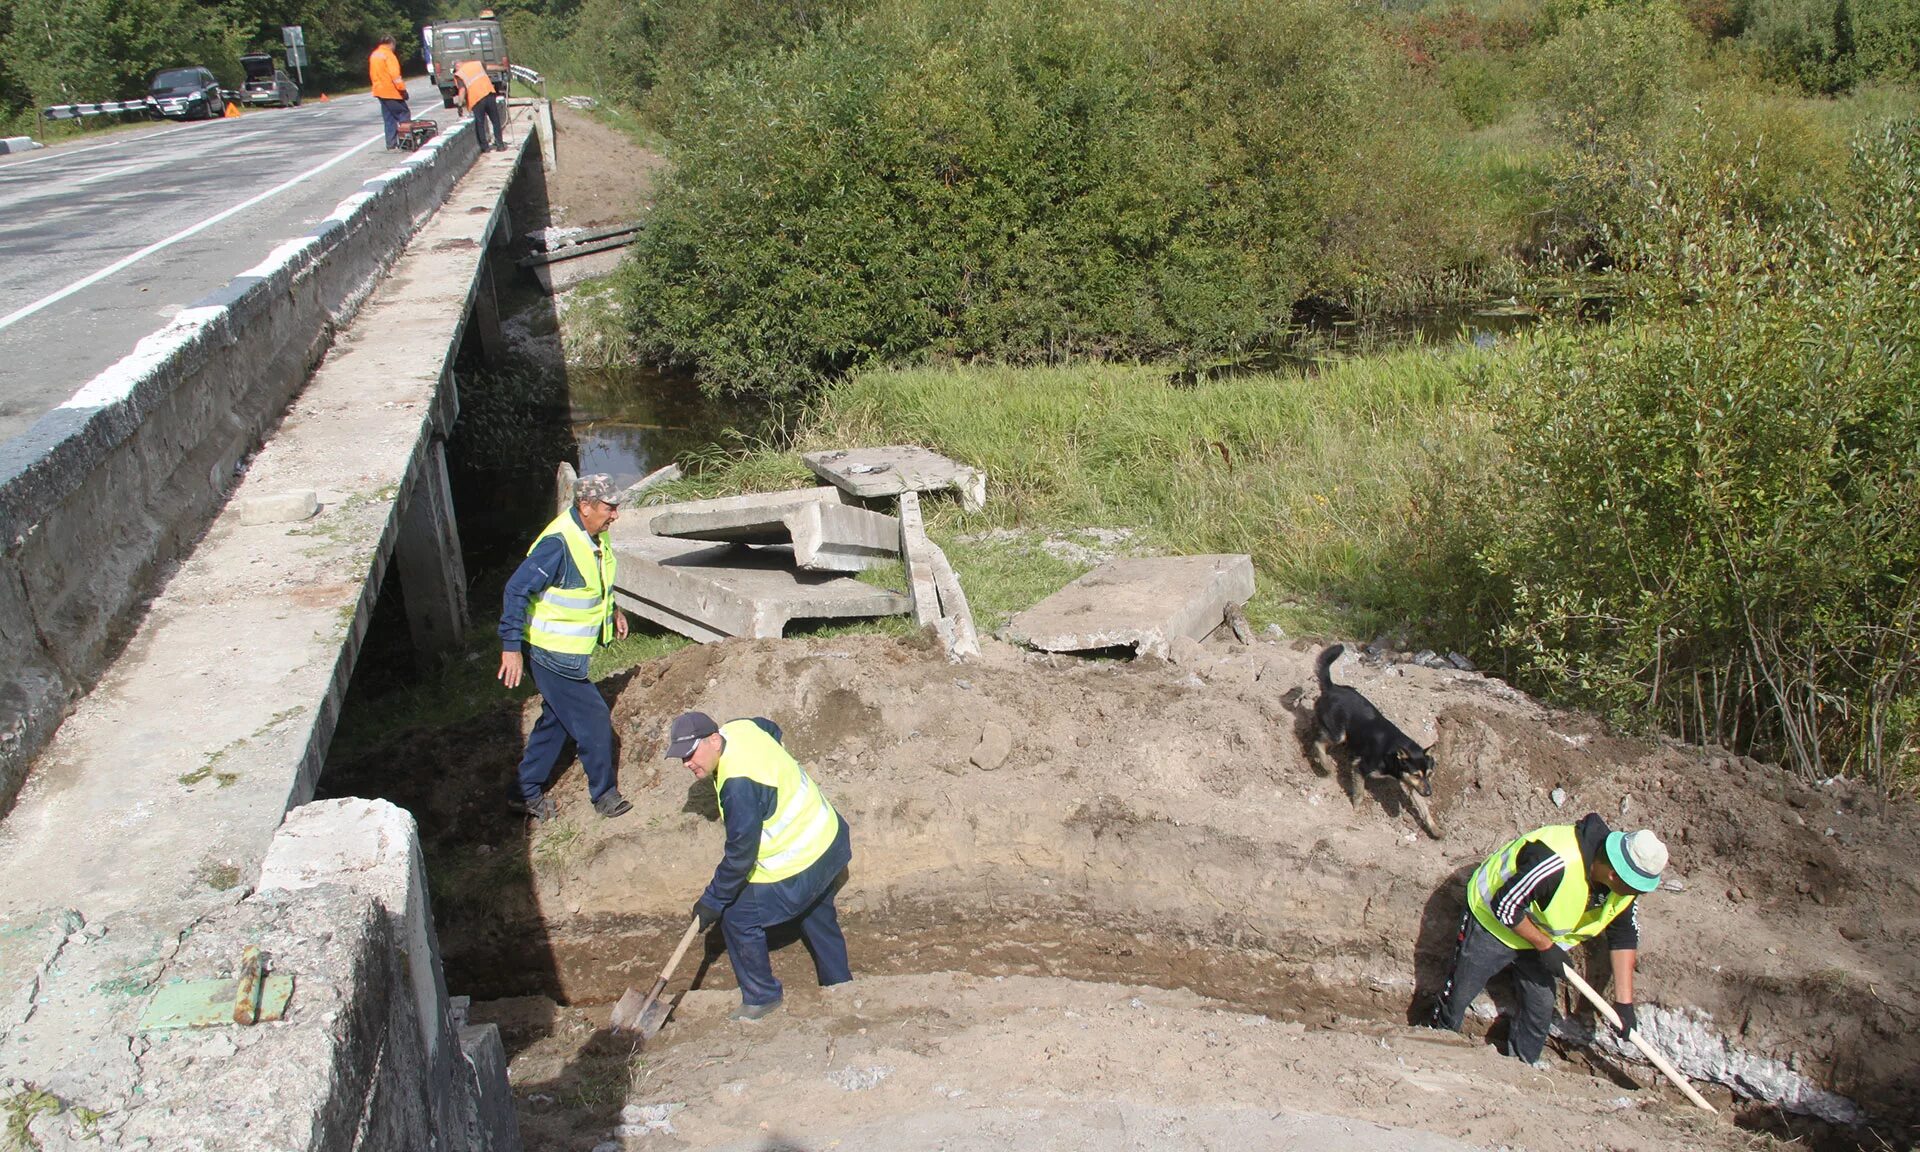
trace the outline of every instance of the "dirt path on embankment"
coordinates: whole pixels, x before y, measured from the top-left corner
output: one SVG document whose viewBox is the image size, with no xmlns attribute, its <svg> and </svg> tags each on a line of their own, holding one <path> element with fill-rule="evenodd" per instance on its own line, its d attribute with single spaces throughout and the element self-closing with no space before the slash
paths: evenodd
<svg viewBox="0 0 1920 1152">
<path fill-rule="evenodd" d="M 609 683 L 622 740 L 622 784 L 636 811 L 614 822 L 593 815 L 576 769 L 558 787 L 561 819 L 530 831 L 501 805 L 531 713 L 502 708 L 473 726 L 403 739 L 376 760 L 329 768 L 329 790 L 394 794 L 421 818 L 452 990 L 505 1001 L 475 1009 L 505 1024 L 532 1147 L 593 1147 L 628 1103 L 681 1103 L 675 1134 L 632 1135 L 631 1146 L 880 1146 L 898 1123 L 913 1146 L 985 1147 L 949 1131 L 966 1116 L 1010 1122 L 1006 1147 L 1074 1147 L 1055 1135 L 1082 1123 L 1144 1148 L 1160 1123 L 1173 1146 L 1269 1146 L 1294 1112 L 1354 1118 L 1473 1143 L 1560 1149 L 1570 1113 L 1587 1148 L 1748 1147 L 1751 1135 L 1675 1111 L 1647 1069 L 1556 1041 L 1549 1072 L 1519 1068 L 1484 1047 L 1404 1026 L 1442 974 L 1468 869 L 1515 832 L 1598 810 L 1618 826 L 1654 826 L 1673 847 L 1669 887 L 1643 901 L 1642 1022 L 1702 1073 L 1838 1116 L 1850 1097 L 1894 1140 L 1920 1112 L 1914 811 L 1842 782 L 1810 788 L 1773 767 L 1709 751 L 1614 738 L 1591 718 L 1547 709 L 1493 679 L 1348 655 L 1335 669 L 1437 755 L 1434 840 L 1382 785 L 1349 802 L 1341 776 L 1303 747 L 1315 645 L 1213 642 L 1184 665 L 1042 657 L 991 643 L 983 659 L 956 667 L 918 641 L 866 638 L 731 642 L 681 651 Z M 622 987 L 649 983 L 717 859 L 721 840 L 709 789 L 658 758 L 669 717 L 685 708 L 774 718 L 852 824 L 855 860 L 841 903 L 865 1009 L 813 992 L 805 951 L 791 946 L 776 956 L 794 1010 L 753 1027 L 718 1019 L 730 992 L 698 997 L 639 1060 L 592 1030 Z M 829 1077 L 871 1066 L 893 1069 L 869 1088 L 850 1089 Z M 989 728 L 1010 738 L 1004 760 L 973 763 Z M 705 989 L 732 987 L 724 957 L 704 970 Z M 1209 1124 L 1243 1133 L 1242 1142 L 1208 1143 Z"/>
</svg>

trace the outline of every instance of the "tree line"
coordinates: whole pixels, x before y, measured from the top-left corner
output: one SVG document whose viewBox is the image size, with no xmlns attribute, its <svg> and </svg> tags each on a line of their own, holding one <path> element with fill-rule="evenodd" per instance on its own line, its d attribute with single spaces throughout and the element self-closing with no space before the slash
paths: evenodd
<svg viewBox="0 0 1920 1152">
<path fill-rule="evenodd" d="M 419 54 L 414 30 L 433 15 L 433 0 L 129 0 L 12 0 L 0 6 L 0 121 L 17 125 L 31 120 L 39 107 L 61 103 L 132 99 L 144 94 L 153 72 L 170 67 L 201 65 L 210 68 L 224 83 L 237 88 L 242 74 L 237 58 L 248 52 L 268 49 L 282 56 L 281 26 L 301 25 L 310 61 L 303 70 L 309 91 L 365 84 L 365 58 L 381 34 L 393 33 L 404 59 Z"/>
</svg>

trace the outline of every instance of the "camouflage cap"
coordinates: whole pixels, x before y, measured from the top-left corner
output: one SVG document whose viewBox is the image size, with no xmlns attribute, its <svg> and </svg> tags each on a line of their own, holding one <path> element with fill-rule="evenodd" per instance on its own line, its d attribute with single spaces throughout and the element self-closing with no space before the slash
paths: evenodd
<svg viewBox="0 0 1920 1152">
<path fill-rule="evenodd" d="M 617 506 L 623 502 L 626 496 L 626 490 L 616 484 L 608 474 L 589 474 L 578 478 L 574 491 L 574 501 L 596 500 L 611 505 Z"/>
</svg>

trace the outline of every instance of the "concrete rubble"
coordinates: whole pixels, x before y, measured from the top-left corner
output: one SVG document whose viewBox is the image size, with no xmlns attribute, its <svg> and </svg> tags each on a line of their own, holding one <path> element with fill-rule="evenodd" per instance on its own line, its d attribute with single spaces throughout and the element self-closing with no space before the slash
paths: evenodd
<svg viewBox="0 0 1920 1152">
<path fill-rule="evenodd" d="M 777 637 L 793 619 L 867 617 L 912 612 L 920 626 L 934 628 L 954 661 L 980 653 L 978 641 L 964 592 L 944 553 L 925 536 L 918 491 L 949 488 L 984 500 L 984 474 L 920 449 L 890 448 L 814 454 L 832 476 L 835 468 L 860 466 L 843 477 L 856 482 L 629 509 L 611 530 L 620 566 L 615 588 L 622 606 L 648 621 L 705 643 L 727 637 Z M 907 596 L 838 575 L 897 563 L 907 568 Z M 899 498 L 897 517 L 864 505 L 874 485 Z M 874 474 L 887 477 L 868 486 Z"/>
<path fill-rule="evenodd" d="M 923 447 L 906 445 L 824 451 L 805 454 L 803 458 L 816 475 L 856 496 L 869 500 L 909 492 L 956 491 L 968 511 L 977 511 L 985 506 L 987 477 L 984 471 L 959 463 Z"/>
<path fill-rule="evenodd" d="M 795 566 L 808 571 L 853 572 L 890 564 L 898 558 L 900 531 L 898 518 L 827 500 L 827 494 L 840 495 L 837 488 L 807 490 L 806 494 L 823 498 L 797 500 L 738 497 L 698 505 L 665 506 L 651 521 L 651 531 L 660 536 L 743 545 L 791 545 Z"/>
<path fill-rule="evenodd" d="M 1169 658 L 1176 638 L 1202 639 L 1223 623 L 1228 607 L 1243 604 L 1254 594 L 1254 575 L 1250 556 L 1233 554 L 1122 559 L 1100 566 L 1013 618 L 1006 630 L 1007 639 L 1045 651 L 1066 652 L 1132 648 L 1136 654 Z"/>
<path fill-rule="evenodd" d="M 653 529 L 656 518 L 716 515 L 754 506 L 792 508 L 827 502 L 838 505 L 841 493 L 827 487 L 799 491 L 636 508 L 623 514 L 611 531 L 618 567 L 615 590 L 620 606 L 648 621 L 704 643 L 729 637 L 778 638 L 791 620 L 859 618 L 906 613 L 911 607 L 906 596 L 835 573 L 795 569 L 790 547 L 741 548 L 730 544 L 661 535 Z"/>
</svg>

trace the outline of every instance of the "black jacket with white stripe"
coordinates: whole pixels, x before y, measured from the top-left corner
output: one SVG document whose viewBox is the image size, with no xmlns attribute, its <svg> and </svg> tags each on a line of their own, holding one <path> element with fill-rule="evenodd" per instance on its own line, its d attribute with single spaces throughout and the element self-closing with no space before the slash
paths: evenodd
<svg viewBox="0 0 1920 1152">
<path fill-rule="evenodd" d="M 1519 850 L 1514 877 L 1496 893 L 1491 906 L 1496 918 L 1509 927 L 1518 923 L 1529 905 L 1547 906 L 1556 895 L 1564 873 L 1564 861 L 1540 841 L 1529 841 Z M 1586 867 L 1604 851 L 1604 843 L 1611 830 L 1598 813 L 1588 813 L 1576 825 L 1582 865 Z M 1609 950 L 1632 950 L 1638 947 L 1637 898 L 1603 930 Z M 1592 882 L 1588 907 L 1598 906 L 1610 894 L 1606 886 Z"/>
</svg>

